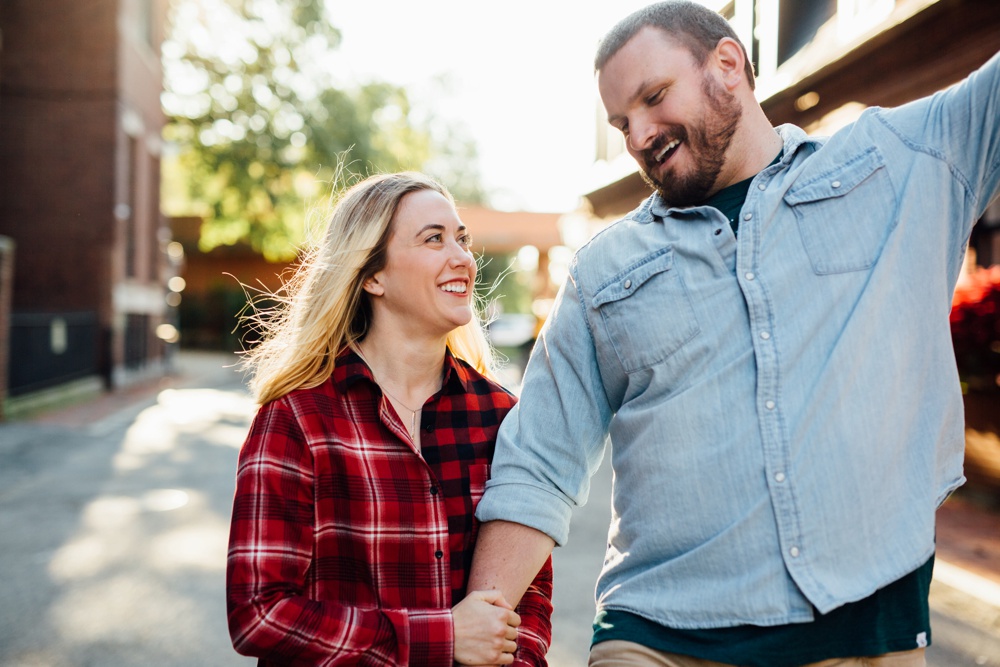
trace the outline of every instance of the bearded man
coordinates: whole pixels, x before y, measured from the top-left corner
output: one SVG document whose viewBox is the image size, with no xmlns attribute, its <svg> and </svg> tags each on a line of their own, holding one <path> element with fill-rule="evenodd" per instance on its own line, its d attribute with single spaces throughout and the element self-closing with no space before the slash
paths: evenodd
<svg viewBox="0 0 1000 667">
<path fill-rule="evenodd" d="M 595 236 L 578 254 L 527 366 L 520 401 L 501 427 L 491 478 L 476 515 L 483 521 L 469 589 L 497 588 L 515 602 L 554 546 L 566 542 L 571 509 L 583 503 L 610 436 L 614 474 L 611 528 L 599 585 L 591 667 L 619 665 L 925 665 L 924 648 L 929 643 L 928 591 L 933 563 L 936 507 L 963 482 L 963 409 L 948 320 L 950 300 L 973 225 L 997 194 L 1000 183 L 1000 57 L 946 91 L 895 109 L 871 109 L 830 139 L 811 138 L 795 126 L 772 127 L 755 98 L 753 73 L 744 48 L 724 19 L 694 2 L 664 2 L 636 12 L 615 26 L 600 45 L 595 64 L 602 101 L 654 192 L 635 211 Z"/>
</svg>

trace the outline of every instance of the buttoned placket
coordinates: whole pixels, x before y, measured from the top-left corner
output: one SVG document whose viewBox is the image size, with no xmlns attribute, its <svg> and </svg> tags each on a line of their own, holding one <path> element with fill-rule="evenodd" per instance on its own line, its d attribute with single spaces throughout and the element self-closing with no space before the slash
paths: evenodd
<svg viewBox="0 0 1000 667">
<path fill-rule="evenodd" d="M 769 178 L 766 170 L 757 176 L 740 213 L 740 232 L 737 236 L 737 277 L 747 305 L 757 372 L 757 405 L 767 482 L 775 514 L 783 557 L 789 572 L 800 574 L 804 566 L 801 528 L 798 524 L 794 481 L 788 474 L 790 458 L 789 441 L 785 432 L 780 401 L 780 378 L 777 351 L 773 334 L 773 313 L 764 285 L 766 270 L 758 267 L 760 240 L 764 227 L 757 218 L 762 198 L 766 197 Z"/>
<path fill-rule="evenodd" d="M 432 508 L 434 525 L 444 529 L 434 531 L 434 539 L 427 547 L 432 550 L 435 564 L 435 578 L 440 589 L 450 595 L 450 549 L 446 501 L 443 488 L 430 466 L 421 457 L 429 482 L 427 490 L 429 506 Z M 422 448 L 435 446 L 434 437 L 434 425 L 436 416 L 434 405 L 438 397 L 436 395 L 433 400 L 427 403 L 422 411 L 420 425 Z M 448 606 L 449 600 L 445 600 L 444 605 Z"/>
<path fill-rule="evenodd" d="M 424 485 L 428 498 L 428 508 L 431 513 L 430 524 L 433 528 L 426 546 L 434 557 L 428 561 L 436 564 L 433 569 L 434 587 L 439 597 L 438 603 L 444 606 L 450 606 L 451 587 L 449 574 L 450 570 L 450 552 L 447 508 L 441 484 L 430 467 L 416 448 L 413 440 L 394 412 L 389 407 L 388 398 L 383 395 L 380 400 L 379 414 L 383 423 L 407 448 L 410 454 L 416 457 L 425 474 Z M 433 436 L 433 426 L 435 415 L 433 401 L 426 402 L 421 413 L 420 429 L 423 433 L 421 437 L 425 446 L 432 444 L 425 439 Z"/>
</svg>

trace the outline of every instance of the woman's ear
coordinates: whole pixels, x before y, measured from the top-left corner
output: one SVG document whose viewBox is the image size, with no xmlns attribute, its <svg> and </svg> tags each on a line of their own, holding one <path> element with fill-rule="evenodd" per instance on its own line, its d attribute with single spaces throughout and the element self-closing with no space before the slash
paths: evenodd
<svg viewBox="0 0 1000 667">
<path fill-rule="evenodd" d="M 380 296 L 384 294 L 384 286 L 380 280 L 379 274 L 376 274 L 366 279 L 363 283 L 363 289 L 370 294 L 374 296 Z"/>
</svg>

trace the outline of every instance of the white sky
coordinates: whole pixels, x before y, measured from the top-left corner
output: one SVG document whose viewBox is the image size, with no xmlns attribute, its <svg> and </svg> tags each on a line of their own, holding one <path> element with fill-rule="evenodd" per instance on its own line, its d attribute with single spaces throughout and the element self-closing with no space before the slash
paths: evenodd
<svg viewBox="0 0 1000 667">
<path fill-rule="evenodd" d="M 435 115 L 463 122 L 477 143 L 483 183 L 498 208 L 556 212 L 572 211 L 592 184 L 597 96 L 592 70 L 594 48 L 607 29 L 630 12 L 647 4 L 649 0 L 625 0 L 598 2 L 591 0 L 506 0 L 486 3 L 470 0 L 329 0 L 333 24 L 342 31 L 343 39 L 337 61 L 343 75 L 357 82 L 375 79 L 408 86 L 414 101 L 430 106 Z M 426 99 L 436 88 L 433 81 L 444 74 L 451 80 L 450 95 Z"/>
</svg>

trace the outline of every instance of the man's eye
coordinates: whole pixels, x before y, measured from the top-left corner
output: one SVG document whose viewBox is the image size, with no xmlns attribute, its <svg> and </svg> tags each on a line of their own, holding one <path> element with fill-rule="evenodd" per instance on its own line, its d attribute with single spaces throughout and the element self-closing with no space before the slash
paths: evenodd
<svg viewBox="0 0 1000 667">
<path fill-rule="evenodd" d="M 629 132 L 629 129 L 627 124 L 623 124 L 619 129 L 622 134 L 627 137 Z"/>
<path fill-rule="evenodd" d="M 654 93 L 652 96 L 648 97 L 646 101 L 648 105 L 653 105 L 659 102 L 662 98 L 663 92 L 663 88 Z"/>
</svg>

